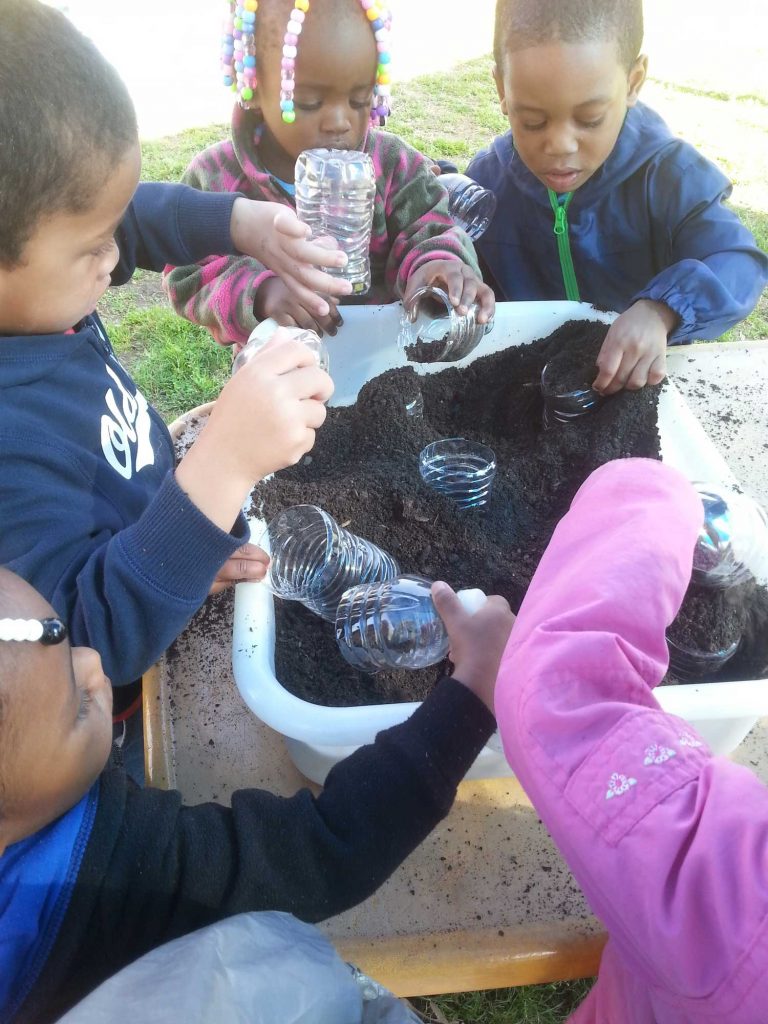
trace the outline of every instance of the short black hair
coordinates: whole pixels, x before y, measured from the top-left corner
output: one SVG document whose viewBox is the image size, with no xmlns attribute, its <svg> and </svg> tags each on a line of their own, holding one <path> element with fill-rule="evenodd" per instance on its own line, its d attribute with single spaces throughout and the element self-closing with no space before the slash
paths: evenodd
<svg viewBox="0 0 768 1024">
<path fill-rule="evenodd" d="M 620 60 L 628 72 L 639 55 L 643 37 L 643 19 L 642 0 L 497 0 L 495 17 L 494 58 L 499 70 L 503 68 L 505 54 L 532 45 L 538 45 L 555 40 L 567 43 L 578 43 L 596 40 L 616 40 Z"/>
<path fill-rule="evenodd" d="M 11 268 L 23 261 L 23 249 L 42 218 L 59 213 L 79 213 L 87 211 L 109 178 L 110 170 L 139 138 L 135 113 L 128 91 L 115 70 L 92 44 L 64 15 L 38 0 L 0 0 L 0 265 Z"/>
</svg>

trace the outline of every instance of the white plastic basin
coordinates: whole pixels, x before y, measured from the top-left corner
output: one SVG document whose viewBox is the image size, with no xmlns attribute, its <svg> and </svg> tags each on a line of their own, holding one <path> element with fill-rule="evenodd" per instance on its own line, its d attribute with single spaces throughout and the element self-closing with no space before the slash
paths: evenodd
<svg viewBox="0 0 768 1024">
<path fill-rule="evenodd" d="M 240 584 L 236 591 L 233 645 L 234 678 L 245 702 L 262 721 L 285 736 L 289 753 L 300 772 L 321 785 L 331 767 L 358 746 L 372 741 L 378 731 L 405 720 L 418 705 L 413 703 L 337 708 L 314 705 L 295 697 L 276 679 L 274 666 L 275 624 L 273 596 L 262 584 Z M 361 387 L 372 377 L 397 366 L 412 365 L 420 373 L 439 372 L 446 364 L 409 365 L 396 343 L 401 306 L 396 305 L 344 308 L 345 325 L 333 341 L 332 368 L 336 389 L 331 405 L 352 405 Z M 663 708 L 686 719 L 718 754 L 734 751 L 760 716 L 768 715 L 768 680 L 663 687 L 656 691 Z M 736 484 L 728 468 L 672 383 L 666 384 L 659 402 L 659 422 L 663 459 L 679 468 L 689 479 Z M 570 319 L 611 321 L 615 314 L 601 313 L 582 303 L 561 302 L 553 303 L 499 303 L 494 328 L 475 351 L 455 366 L 466 366 L 476 358 L 543 337 Z M 490 778 L 511 775 L 498 736 L 494 736 L 476 760 L 466 778 Z M 252 534 L 259 538 L 265 524 L 254 520 Z M 766 566 L 755 567 L 761 578 L 768 578 Z"/>
</svg>

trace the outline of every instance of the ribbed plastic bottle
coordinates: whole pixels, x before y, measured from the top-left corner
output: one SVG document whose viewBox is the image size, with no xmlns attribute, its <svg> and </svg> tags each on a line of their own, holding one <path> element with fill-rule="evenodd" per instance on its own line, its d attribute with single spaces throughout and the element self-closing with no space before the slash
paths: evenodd
<svg viewBox="0 0 768 1024">
<path fill-rule="evenodd" d="M 232 374 L 236 372 L 269 342 L 280 326 L 273 318 L 267 318 L 259 323 L 251 333 L 246 344 L 237 355 L 232 364 Z M 329 352 L 326 344 L 314 331 L 293 326 L 281 328 L 293 338 L 301 342 L 315 354 L 319 367 L 329 373 L 330 363 Z"/>
<path fill-rule="evenodd" d="M 344 658 L 357 669 L 368 672 L 390 669 L 421 669 L 437 663 L 446 657 L 449 647 L 448 635 L 430 595 L 431 581 L 421 576 L 405 575 L 393 580 L 353 587 L 343 594 L 336 613 L 336 636 L 340 651 Z M 486 597 L 482 591 L 473 589 L 459 592 L 458 597 L 467 611 L 474 613 L 485 603 Z"/>
<path fill-rule="evenodd" d="M 486 231 L 496 211 L 497 201 L 494 193 L 484 188 L 467 176 L 459 173 L 447 173 L 439 176 L 438 181 L 448 190 L 449 202 L 449 211 L 455 223 L 465 231 L 473 241 L 477 241 Z"/>
<path fill-rule="evenodd" d="M 371 279 L 369 252 L 376 190 L 375 170 L 371 159 L 367 154 L 357 151 L 314 149 L 301 153 L 295 166 L 296 211 L 300 220 L 310 226 L 313 238 L 328 235 L 335 239 L 349 259 L 344 268 L 328 268 L 328 273 L 347 279 L 352 283 L 354 295 L 362 295 L 370 289 Z"/>
</svg>

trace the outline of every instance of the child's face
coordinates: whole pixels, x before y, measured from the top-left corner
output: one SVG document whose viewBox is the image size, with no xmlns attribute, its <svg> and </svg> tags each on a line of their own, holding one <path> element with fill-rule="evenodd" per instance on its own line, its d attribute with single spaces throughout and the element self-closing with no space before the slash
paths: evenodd
<svg viewBox="0 0 768 1024">
<path fill-rule="evenodd" d="M 137 186 L 140 167 L 140 151 L 137 143 L 116 167 L 88 210 L 82 213 L 57 213 L 41 221 L 24 249 L 21 263 L 11 269 L 0 267 L 0 333 L 19 335 L 52 334 L 69 330 L 93 309 L 110 284 L 110 275 L 119 258 L 114 235 Z"/>
<path fill-rule="evenodd" d="M 646 74 L 646 57 L 639 57 L 628 74 L 620 62 L 616 41 L 606 40 L 574 44 L 552 42 L 507 53 L 503 68 L 493 68 L 502 110 L 509 119 L 516 150 L 525 165 L 545 186 L 558 193 L 569 193 L 582 186 L 607 159 L 615 145 L 628 108 L 635 105 Z"/>
<path fill-rule="evenodd" d="M 7 712 L 4 728 L 9 741 L 3 755 L 3 814 L 0 820 L 0 854 L 5 846 L 36 832 L 72 807 L 88 790 L 103 769 L 109 757 L 112 740 L 112 696 L 110 682 L 103 672 L 99 655 L 88 648 L 73 648 L 65 641 L 52 647 L 30 642 L 13 643 L 13 650 L 2 652 L 13 668 L 4 672 L 3 686 Z M 2 579 L 4 599 L 0 617 L 45 618 L 56 614 L 38 593 L 18 577 L 3 570 Z"/>
<path fill-rule="evenodd" d="M 282 180 L 293 181 L 295 161 L 304 150 L 315 148 L 355 150 L 362 147 L 369 122 L 372 95 L 378 58 L 373 32 L 362 11 L 353 10 L 338 24 L 318 2 L 308 13 L 299 41 L 294 99 L 296 118 L 291 126 L 282 121 L 280 107 L 281 70 L 279 51 L 266 55 L 259 67 L 260 76 L 256 96 L 265 124 L 262 150 L 267 167 Z"/>
</svg>

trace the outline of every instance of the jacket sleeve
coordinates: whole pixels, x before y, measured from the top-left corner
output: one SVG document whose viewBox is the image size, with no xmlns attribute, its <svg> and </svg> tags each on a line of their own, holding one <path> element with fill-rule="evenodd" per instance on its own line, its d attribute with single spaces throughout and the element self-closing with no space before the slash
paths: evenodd
<svg viewBox="0 0 768 1024">
<path fill-rule="evenodd" d="M 177 636 L 204 601 L 219 568 L 249 536 L 246 522 L 241 516 L 228 535 L 211 523 L 179 488 L 171 472 L 136 522 L 127 525 L 120 510 L 115 507 L 111 525 L 104 524 L 97 534 L 91 529 L 94 484 L 65 450 L 59 450 L 54 442 L 31 443 L 27 437 L 18 443 L 0 438 L 4 479 L 0 494 L 0 520 L 5 524 L 3 547 L 7 566 L 34 585 L 67 620 L 73 644 L 96 648 L 114 686 L 131 682 L 151 666 Z"/>
<path fill-rule="evenodd" d="M 467 264 L 479 277 L 480 273 L 474 248 L 468 235 L 454 223 L 448 211 L 447 193 L 423 156 L 398 140 L 399 150 L 394 166 L 384 171 L 388 176 L 385 198 L 387 231 L 390 245 L 385 274 L 386 287 L 394 294 L 402 298 L 412 273 L 431 260 L 455 260 Z"/>
<path fill-rule="evenodd" d="M 273 272 L 253 258 L 242 255 L 227 255 L 232 249 L 228 246 L 198 254 L 194 260 L 169 260 L 163 275 L 164 288 L 176 313 L 188 320 L 209 329 L 215 340 L 221 345 L 244 344 L 258 323 L 253 307 L 256 291 L 264 281 L 276 276 Z M 201 158 L 199 171 L 197 161 L 193 162 L 185 173 L 183 181 L 200 195 L 219 195 L 205 190 L 208 185 L 222 182 L 221 178 L 207 174 Z"/>
<path fill-rule="evenodd" d="M 758 248 L 752 235 L 726 203 L 731 193 L 731 184 L 720 171 L 700 154 L 686 146 L 689 158 L 681 161 L 677 147 L 656 169 L 650 191 L 660 206 L 653 214 L 654 229 L 666 236 L 668 265 L 630 300 L 649 299 L 665 303 L 680 317 L 680 323 L 670 338 L 670 343 L 714 339 L 749 315 L 754 308 L 768 279 L 768 257 Z"/>
<path fill-rule="evenodd" d="M 136 268 L 161 271 L 167 263 L 185 263 L 195 261 L 219 252 L 234 253 L 230 230 L 232 207 L 239 195 L 232 193 L 222 194 L 202 193 L 186 185 L 175 183 L 140 183 L 116 234 L 120 257 L 112 276 L 112 285 L 127 283 Z"/>
<path fill-rule="evenodd" d="M 184 808 L 179 793 L 137 788 L 122 772 L 110 771 L 102 776 L 99 809 L 66 917 L 39 988 L 64 992 L 71 1002 L 104 978 L 156 946 L 229 915 L 253 910 L 282 910 L 314 923 L 358 904 L 377 889 L 450 810 L 458 784 L 493 731 L 493 717 L 477 697 L 455 680 L 445 679 L 406 722 L 380 733 L 373 744 L 361 748 L 333 768 L 318 798 L 304 788 L 288 799 L 255 789 L 234 793 L 231 808 L 211 803 Z"/>
<path fill-rule="evenodd" d="M 733 1024 L 761 1019 L 768 996 L 768 874 L 764 857 L 768 842 L 768 790 L 746 769 L 711 755 L 686 722 L 661 712 L 652 692 L 667 668 L 665 630 L 677 612 L 689 579 L 694 542 L 702 517 L 701 503 L 685 479 L 662 463 L 623 459 L 598 469 L 579 491 L 568 514 L 558 526 L 527 593 L 503 659 L 496 691 L 496 708 L 506 756 L 610 936 L 627 972 L 662 1000 L 675 1005 L 674 1020 L 727 1020 Z"/>
</svg>

